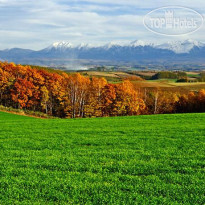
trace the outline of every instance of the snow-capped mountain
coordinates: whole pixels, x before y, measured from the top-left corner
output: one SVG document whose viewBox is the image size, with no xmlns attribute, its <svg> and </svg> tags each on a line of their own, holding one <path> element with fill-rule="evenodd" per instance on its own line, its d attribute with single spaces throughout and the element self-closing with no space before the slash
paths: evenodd
<svg viewBox="0 0 205 205">
<path fill-rule="evenodd" d="M 68 42 L 56 42 L 51 45 L 45 49 L 49 50 L 53 49 L 53 48 L 61 50 L 64 50 L 72 48 L 75 49 L 84 49 L 99 48 L 103 48 L 107 50 L 108 50 L 115 47 L 139 47 L 150 46 L 154 47 L 154 44 L 152 43 L 145 42 L 141 40 L 135 40 L 128 44 L 123 44 L 112 42 L 110 42 L 104 45 L 100 46 L 92 46 L 91 44 L 81 43 L 77 45 L 76 46 Z"/>
<path fill-rule="evenodd" d="M 80 44 L 76 46 L 78 47 L 75 48 L 80 49 L 88 49 L 92 48 L 92 45 L 83 43 Z"/>
<path fill-rule="evenodd" d="M 188 53 L 195 47 L 201 48 L 205 46 L 205 44 L 201 42 L 193 40 L 189 40 L 191 39 L 183 41 L 168 42 L 163 44 L 157 45 L 154 47 L 158 48 L 165 49 L 173 51 L 178 54 L 183 53 Z"/>
<path fill-rule="evenodd" d="M 91 45 L 82 43 L 77 45 L 74 45 L 68 42 L 58 42 L 54 43 L 48 47 L 39 51 L 35 51 L 26 49 L 14 48 L 16 49 L 9 49 L 0 51 L 0 59 L 7 61 L 12 61 L 17 63 L 28 64 L 35 64 L 36 61 L 41 62 L 41 63 L 46 61 L 45 65 L 47 65 L 47 62 L 64 62 L 71 61 L 75 59 L 92 62 L 96 61 L 111 62 L 121 62 L 123 65 L 123 62 L 129 63 L 158 62 L 201 62 L 205 63 L 205 44 L 194 40 L 190 40 L 171 42 L 156 45 L 156 44 L 145 42 L 140 40 L 136 40 L 128 44 L 121 44 L 112 42 L 108 44 L 99 46 L 91 46 Z"/>
<path fill-rule="evenodd" d="M 52 44 L 46 48 L 47 52 L 49 50 L 53 50 L 53 49 L 61 51 L 65 51 L 71 49 L 89 49 L 93 47 L 89 44 L 83 43 L 81 43 L 76 46 L 69 42 L 64 42 L 64 41 L 62 42 L 56 42 Z"/>
<path fill-rule="evenodd" d="M 141 47 L 148 46 L 153 46 L 155 45 L 141 40 L 136 40 L 127 45 L 132 47 L 136 47 L 143 46 Z"/>
<path fill-rule="evenodd" d="M 73 45 L 71 43 L 67 42 L 56 42 L 54 43 L 50 46 L 47 48 L 52 48 L 64 50 L 68 48 L 73 48 Z"/>
<path fill-rule="evenodd" d="M 89 44 L 82 43 L 76 46 L 68 42 L 57 42 L 48 47 L 47 50 L 50 50 L 55 49 L 61 51 L 65 51 L 69 49 L 85 49 L 87 50 L 93 48 L 103 49 L 107 50 L 115 48 L 131 47 L 132 48 L 143 47 L 147 46 L 158 49 L 169 50 L 174 52 L 177 54 L 188 53 L 195 47 L 200 48 L 205 47 L 205 44 L 201 42 L 194 40 L 189 39 L 189 40 L 182 41 L 178 41 L 168 42 L 160 44 L 156 44 L 142 41 L 143 40 L 137 40 L 125 45 L 117 43 L 111 42 L 103 46 L 93 46 Z"/>
<path fill-rule="evenodd" d="M 121 47 L 121 45 L 113 42 L 111 42 L 103 46 L 101 46 L 101 47 L 107 50 L 108 50 L 114 47 Z"/>
<path fill-rule="evenodd" d="M 68 49 L 74 48 L 73 44 L 69 43 L 70 42 L 66 42 L 62 41 L 64 42 L 56 42 L 44 49 L 43 50 L 49 51 L 53 50 L 57 50 L 63 52 L 67 50 Z"/>
</svg>

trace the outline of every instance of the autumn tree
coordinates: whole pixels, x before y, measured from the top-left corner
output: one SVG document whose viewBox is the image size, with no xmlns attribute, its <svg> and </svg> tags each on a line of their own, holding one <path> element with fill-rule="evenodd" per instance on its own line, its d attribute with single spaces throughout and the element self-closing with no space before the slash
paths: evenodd
<svg viewBox="0 0 205 205">
<path fill-rule="evenodd" d="M 1 103 L 3 99 L 3 95 L 6 89 L 9 85 L 9 74 L 5 71 L 0 68 L 0 103 Z"/>
<path fill-rule="evenodd" d="M 203 90 L 181 94 L 176 92 L 171 92 L 158 88 L 147 88 L 143 90 L 140 83 L 132 83 L 128 80 L 123 81 L 122 83 L 112 84 L 108 83 L 104 78 L 91 78 L 83 76 L 80 73 L 70 74 L 60 71 L 52 70 L 34 66 L 33 67 L 27 66 L 17 65 L 13 63 L 4 62 L 0 62 L 0 103 L 5 106 L 10 106 L 16 108 L 31 109 L 29 110 L 45 112 L 50 115 L 61 117 L 69 117 L 73 118 L 84 117 L 121 116 L 144 114 L 155 114 L 189 112 L 205 112 L 205 90 Z"/>
<path fill-rule="evenodd" d="M 114 111 L 115 115 L 135 115 L 139 114 L 145 109 L 145 105 L 143 100 L 141 99 L 140 98 L 138 93 L 134 88 L 133 84 L 129 81 L 125 80 L 123 83 L 116 85 L 116 99 L 114 105 Z"/>
<path fill-rule="evenodd" d="M 12 99 L 16 104 L 17 102 L 18 108 L 23 108 L 27 107 L 27 108 L 31 107 L 34 103 L 35 99 L 38 98 L 35 88 L 35 86 L 29 81 L 19 78 L 18 78 L 14 84 L 12 89 L 11 92 Z"/>
<path fill-rule="evenodd" d="M 93 77 L 90 82 L 88 97 L 88 101 L 86 106 L 85 107 L 85 116 L 92 117 L 92 116 L 99 117 L 103 115 L 102 113 L 103 105 L 103 95 L 104 89 L 107 84 L 107 80 L 104 78 L 99 78 Z"/>
<path fill-rule="evenodd" d="M 89 86 L 90 82 L 89 78 L 82 76 L 78 73 L 73 75 L 68 76 L 65 78 L 64 87 L 64 93 L 61 98 L 63 99 L 62 102 L 65 111 L 67 116 L 70 117 L 74 118 L 79 117 L 84 117 L 85 113 L 85 108 L 88 96 L 89 90 Z"/>
</svg>

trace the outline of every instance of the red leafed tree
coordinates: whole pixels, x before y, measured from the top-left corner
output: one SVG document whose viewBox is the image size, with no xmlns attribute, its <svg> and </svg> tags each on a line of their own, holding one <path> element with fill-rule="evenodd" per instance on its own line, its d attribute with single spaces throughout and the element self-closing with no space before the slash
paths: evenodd
<svg viewBox="0 0 205 205">
<path fill-rule="evenodd" d="M 33 83 L 24 79 L 18 78 L 14 84 L 12 89 L 11 92 L 12 99 L 16 104 L 17 102 L 18 108 L 28 108 L 35 104 L 36 99 L 37 101 L 38 96 L 34 86 Z"/>
<path fill-rule="evenodd" d="M 2 101 L 4 92 L 5 92 L 8 87 L 10 83 L 9 82 L 9 73 L 5 71 L 0 68 L 0 102 Z"/>
</svg>

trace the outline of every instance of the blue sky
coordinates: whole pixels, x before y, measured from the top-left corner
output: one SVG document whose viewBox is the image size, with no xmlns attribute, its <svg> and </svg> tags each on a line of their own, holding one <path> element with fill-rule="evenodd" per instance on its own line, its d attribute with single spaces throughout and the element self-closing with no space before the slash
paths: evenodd
<svg viewBox="0 0 205 205">
<path fill-rule="evenodd" d="M 191 0 L 181 0 L 180 2 L 175 0 L 170 1 L 166 0 L 117 0 L 113 1 L 107 0 L 86 0 L 82 1 L 78 0 L 0 0 L 0 15 L 1 19 L 0 24 L 0 49 L 11 48 L 15 47 L 28 48 L 37 50 L 46 47 L 54 42 L 61 41 L 65 41 L 73 43 L 73 44 L 88 43 L 96 45 L 105 44 L 109 42 L 124 43 L 136 40 L 142 40 L 150 42 L 157 42 L 174 41 L 186 39 L 192 39 L 205 42 L 204 34 L 205 30 L 204 26 L 198 31 L 192 34 L 183 36 L 176 37 L 160 36 L 149 31 L 144 27 L 143 20 L 144 16 L 150 11 L 159 7 L 173 5 L 189 7 L 204 15 L 205 11 L 205 0 L 199 0 L 195 1 Z"/>
</svg>

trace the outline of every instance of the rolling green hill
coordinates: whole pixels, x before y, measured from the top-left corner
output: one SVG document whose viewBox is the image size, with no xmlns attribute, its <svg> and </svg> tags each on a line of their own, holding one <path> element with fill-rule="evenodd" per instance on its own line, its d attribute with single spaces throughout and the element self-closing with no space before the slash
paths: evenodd
<svg viewBox="0 0 205 205">
<path fill-rule="evenodd" d="M 205 114 L 163 115 L 127 117 L 61 120 L 57 119 L 37 119 L 0 112 L 0 204 L 107 204 L 205 204 Z"/>
</svg>

